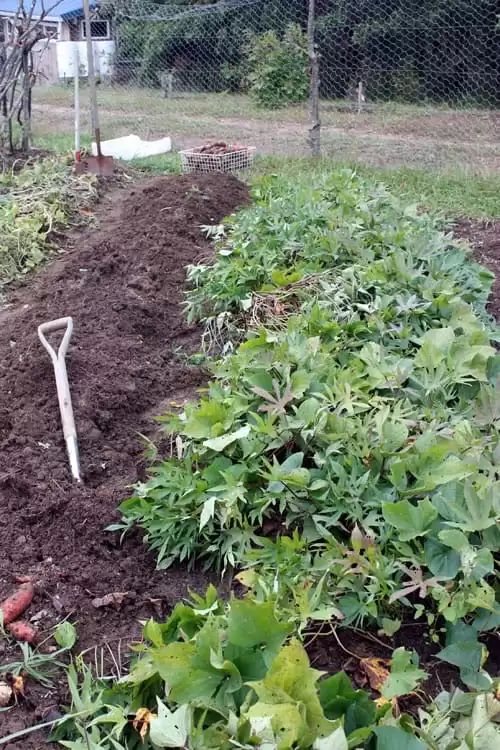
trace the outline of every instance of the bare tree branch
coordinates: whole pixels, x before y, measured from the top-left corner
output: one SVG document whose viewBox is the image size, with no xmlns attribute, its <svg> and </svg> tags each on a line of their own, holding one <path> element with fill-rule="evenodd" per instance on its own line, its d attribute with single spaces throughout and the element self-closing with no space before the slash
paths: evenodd
<svg viewBox="0 0 500 750">
<path fill-rule="evenodd" d="M 27 0 L 19 0 L 18 7 L 10 23 L 9 31 L 0 47 L 0 149 L 6 149 L 11 152 L 16 148 L 13 135 L 16 121 L 21 127 L 21 147 L 25 150 L 30 147 L 31 133 L 31 92 L 36 80 L 36 72 L 33 65 L 33 49 L 46 35 L 43 22 L 62 1 L 57 0 L 46 10 L 44 0 L 41 3 L 41 13 L 34 19 L 36 0 L 29 0 L 29 10 Z"/>
</svg>

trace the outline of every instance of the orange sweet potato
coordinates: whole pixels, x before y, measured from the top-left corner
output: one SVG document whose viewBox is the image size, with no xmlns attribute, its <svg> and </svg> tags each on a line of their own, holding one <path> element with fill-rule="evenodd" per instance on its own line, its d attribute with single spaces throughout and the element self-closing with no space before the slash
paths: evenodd
<svg viewBox="0 0 500 750">
<path fill-rule="evenodd" d="M 8 625 L 17 619 L 28 607 L 31 603 L 34 595 L 34 588 L 32 582 L 26 582 L 19 587 L 16 591 L 4 600 L 0 606 L 1 619 L 4 625 Z"/>
<path fill-rule="evenodd" d="M 6 630 L 17 640 L 26 642 L 30 644 L 35 643 L 37 636 L 37 632 L 31 625 L 26 622 L 21 620 L 17 620 L 8 624 Z"/>
</svg>

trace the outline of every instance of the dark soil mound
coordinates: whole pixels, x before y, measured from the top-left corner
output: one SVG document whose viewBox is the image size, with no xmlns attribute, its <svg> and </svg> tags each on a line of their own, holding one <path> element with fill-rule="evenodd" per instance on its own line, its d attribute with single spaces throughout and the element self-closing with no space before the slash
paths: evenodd
<svg viewBox="0 0 500 750">
<path fill-rule="evenodd" d="M 463 218 L 457 221 L 453 229 L 456 236 L 469 242 L 474 249 L 474 259 L 486 267 L 496 275 L 488 307 L 489 311 L 496 319 L 500 321 L 500 220 L 483 220 Z"/>
<path fill-rule="evenodd" d="M 152 432 L 152 416 L 172 400 L 179 401 L 201 384 L 202 374 L 175 355 L 176 346 L 193 351 L 199 348 L 199 332 L 185 323 L 181 306 L 186 266 L 210 249 L 200 230 L 200 225 L 213 224 L 249 200 L 247 188 L 228 174 L 157 178 L 128 191 L 118 190 L 98 208 L 101 228 L 74 238 L 68 252 L 9 299 L 10 305 L 0 315 L 0 598 L 11 588 L 14 574 L 32 575 L 38 591 L 29 614 L 44 610 L 39 625 L 43 630 L 68 613 L 77 621 L 81 647 L 131 637 L 134 620 L 162 614 L 186 591 L 186 585 L 202 588 L 206 579 L 179 571 L 158 574 L 139 537 L 129 538 L 120 549 L 117 537 L 102 530 L 116 519 L 116 505 L 127 496 L 127 486 L 136 481 L 142 447 L 138 432 Z M 78 486 L 71 480 L 61 428 L 52 364 L 36 335 L 39 323 L 67 315 L 73 316 L 75 331 L 66 360 L 78 433 L 84 485 Z M 116 591 L 129 593 L 120 611 L 94 608 L 92 599 Z M 5 735 L 8 714 L 0 715 L 0 736 Z M 20 740 L 22 748 L 41 746 L 31 739 Z M 8 661 L 0 649 L 0 664 Z M 9 732 L 20 727 L 9 724 Z"/>
</svg>

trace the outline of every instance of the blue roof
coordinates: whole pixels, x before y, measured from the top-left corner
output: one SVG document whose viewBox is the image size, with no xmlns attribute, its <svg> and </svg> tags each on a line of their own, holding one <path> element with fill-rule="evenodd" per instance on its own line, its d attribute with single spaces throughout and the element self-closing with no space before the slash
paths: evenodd
<svg viewBox="0 0 500 750">
<path fill-rule="evenodd" d="M 40 15 L 43 7 L 47 13 L 47 16 L 61 18 L 83 15 L 83 0 L 42 0 L 36 0 L 33 12 L 34 16 Z M 10 13 L 14 13 L 18 10 L 19 4 L 19 0 L 0 0 L 0 15 L 2 11 Z M 91 0 L 90 6 L 94 8 L 97 3 L 96 0 Z M 25 7 L 31 7 L 31 3 L 27 3 Z"/>
</svg>

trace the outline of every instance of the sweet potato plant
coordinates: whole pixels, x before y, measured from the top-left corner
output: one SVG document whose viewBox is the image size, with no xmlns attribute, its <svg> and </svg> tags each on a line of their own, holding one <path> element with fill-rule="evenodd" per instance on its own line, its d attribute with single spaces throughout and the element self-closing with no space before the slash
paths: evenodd
<svg viewBox="0 0 500 750">
<path fill-rule="evenodd" d="M 432 641 L 442 640 L 439 658 L 458 667 L 464 684 L 479 691 L 491 691 L 492 680 L 482 669 L 486 654 L 480 635 L 500 625 L 497 564 L 499 550 L 500 360 L 494 347 L 498 332 L 485 307 L 493 276 L 470 259 L 470 250 L 444 231 L 442 220 L 403 204 L 384 189 L 349 172 L 312 175 L 298 183 L 271 175 L 254 185 L 254 204 L 212 232 L 218 237 L 216 261 L 188 268 L 187 317 L 206 323 L 205 341 L 214 355 L 213 377 L 204 396 L 181 412 L 162 416 L 166 431 L 173 435 L 174 454 L 152 465 L 149 481 L 138 485 L 132 498 L 121 504 L 122 530 L 140 524 L 163 569 L 176 562 L 219 568 L 239 567 L 238 578 L 257 602 L 272 601 L 300 633 L 310 619 L 359 626 L 375 625 L 391 636 L 408 617 L 425 621 Z"/>
</svg>

